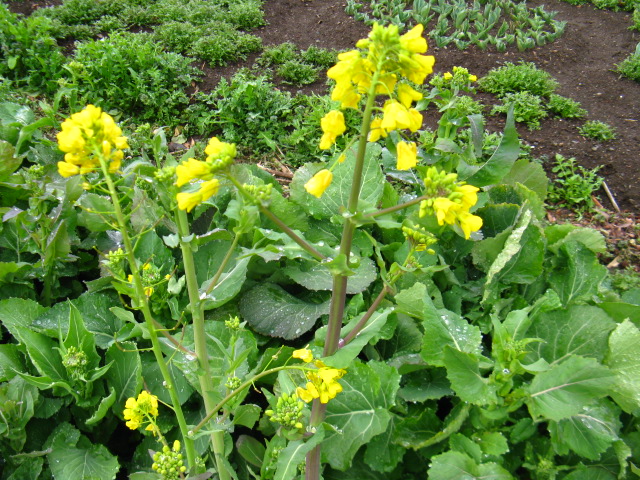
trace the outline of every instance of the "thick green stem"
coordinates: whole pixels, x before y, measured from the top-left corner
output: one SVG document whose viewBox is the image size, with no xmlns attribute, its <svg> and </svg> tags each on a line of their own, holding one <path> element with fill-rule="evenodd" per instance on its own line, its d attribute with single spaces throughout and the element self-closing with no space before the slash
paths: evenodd
<svg viewBox="0 0 640 480">
<path fill-rule="evenodd" d="M 373 76 L 368 94 L 361 127 L 351 189 L 346 211 L 339 253 L 349 261 L 356 224 L 350 219 L 356 213 L 361 190 L 365 156 L 373 109 L 375 104 L 375 93 L 379 76 L 379 69 L 377 69 Z M 333 276 L 333 286 L 329 317 L 323 355 L 330 356 L 338 349 L 340 332 L 342 325 L 346 298 L 347 282 L 348 276 L 338 274 Z M 305 474 L 305 480 L 319 480 L 321 465 L 321 445 L 318 445 L 307 454 L 307 466 Z M 313 401 L 310 426 L 317 426 L 324 420 L 326 407 L 317 398 Z"/>
<path fill-rule="evenodd" d="M 176 213 L 176 220 L 179 235 L 191 312 L 194 336 L 195 350 L 200 369 L 198 377 L 207 414 L 218 411 L 213 409 L 215 405 L 213 397 L 214 387 L 206 344 L 206 334 L 204 320 L 204 313 L 200 297 L 192 248 L 190 244 L 186 239 L 189 235 L 188 217 L 185 211 L 178 209 Z M 211 443 L 220 480 L 230 480 L 231 476 L 224 462 L 224 431 L 216 431 L 211 433 Z M 222 264 L 212 282 L 210 288 L 214 287 L 224 267 Z"/>
<path fill-rule="evenodd" d="M 173 409 L 183 438 L 189 468 L 194 469 L 196 462 L 196 453 L 193 441 L 189 436 L 187 424 L 181 406 L 175 384 L 163 355 L 155 326 L 155 322 L 148 303 L 134 254 L 132 242 L 127 230 L 125 218 L 122 211 L 116 189 L 107 167 L 106 162 L 102 159 L 101 166 L 113 204 L 116 217 L 133 279 L 136 294 L 136 298 L 142 312 L 152 345 L 152 349 L 166 387 L 169 392 Z"/>
</svg>

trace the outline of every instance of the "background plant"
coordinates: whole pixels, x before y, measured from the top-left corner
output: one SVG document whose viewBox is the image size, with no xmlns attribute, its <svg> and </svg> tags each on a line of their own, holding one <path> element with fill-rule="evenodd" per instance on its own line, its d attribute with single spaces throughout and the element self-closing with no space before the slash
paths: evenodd
<svg viewBox="0 0 640 480">
<path fill-rule="evenodd" d="M 562 118 L 582 118 L 587 114 L 586 110 L 582 108 L 580 103 L 570 98 L 553 93 L 548 96 L 549 98 L 546 107 L 551 113 Z"/>
<path fill-rule="evenodd" d="M 636 47 L 636 51 L 623 60 L 620 64 L 616 66 L 619 73 L 637 82 L 640 82 L 640 44 Z"/>
<path fill-rule="evenodd" d="M 499 113 L 507 113 L 509 109 L 513 108 L 514 117 L 517 122 L 525 123 L 531 130 L 540 128 L 540 120 L 546 117 L 547 113 L 540 97 L 524 91 L 515 93 L 506 93 L 502 98 L 503 105 L 498 105 L 494 106 L 491 112 L 492 114 Z"/>
<path fill-rule="evenodd" d="M 590 138 L 594 140 L 603 141 L 607 141 L 615 139 L 615 129 L 607 123 L 599 121 L 587 121 L 579 128 L 580 134 L 586 138 Z"/>
<path fill-rule="evenodd" d="M 580 212 L 584 212 L 591 211 L 594 206 L 593 196 L 601 187 L 603 180 L 597 173 L 600 168 L 587 169 L 577 164 L 575 158 L 566 158 L 560 154 L 556 155 L 554 164 L 550 170 L 556 175 L 549 191 L 548 200 L 559 206 L 568 208 Z"/>
</svg>

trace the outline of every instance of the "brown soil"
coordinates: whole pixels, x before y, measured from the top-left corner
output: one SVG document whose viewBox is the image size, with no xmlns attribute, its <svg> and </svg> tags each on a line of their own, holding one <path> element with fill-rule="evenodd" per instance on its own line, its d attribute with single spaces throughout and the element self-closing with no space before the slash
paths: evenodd
<svg viewBox="0 0 640 480">
<path fill-rule="evenodd" d="M 582 120 L 544 119 L 540 130 L 532 131 L 522 125 L 517 126 L 521 138 L 534 147 L 533 156 L 552 159 L 558 154 L 576 158 L 580 164 L 588 168 L 603 166 L 600 172 L 624 214 L 608 213 L 593 220 L 606 233 L 614 230 L 632 250 L 623 253 L 622 266 L 638 266 L 636 221 L 640 206 L 640 84 L 622 77 L 612 70 L 634 51 L 640 39 L 640 33 L 629 30 L 632 20 L 629 13 L 598 10 L 589 5 L 575 6 L 560 0 L 547 0 L 544 4 L 546 10 L 559 12 L 556 19 L 568 21 L 565 33 L 554 43 L 521 53 L 514 47 L 503 53 L 472 48 L 462 51 L 452 48 L 430 48 L 429 53 L 436 57 L 435 73 L 449 71 L 454 65 L 464 66 L 479 77 L 505 62 L 531 61 L 551 74 L 561 84 L 556 93 L 578 100 L 589 113 L 587 119 L 604 121 L 616 129 L 617 139 L 606 142 L 598 142 L 586 139 L 579 135 L 577 128 L 583 124 Z M 265 0 L 264 9 L 268 25 L 254 32 L 262 38 L 265 47 L 291 41 L 303 50 L 312 45 L 336 49 L 351 49 L 359 38 L 365 38 L 370 28 L 345 14 L 345 0 Z M 217 69 L 205 69 L 206 76 L 198 86 L 200 90 L 208 91 L 223 77 L 229 76 L 239 67 L 253 65 L 253 57 L 239 64 Z M 23 0 L 8 2 L 11 10 L 29 15 L 35 8 L 60 4 L 61 0 Z M 301 90 L 305 93 L 327 93 L 326 82 L 322 80 Z M 487 117 L 488 128 L 501 130 L 505 119 L 501 117 Z M 599 192 L 600 203 L 609 211 L 615 210 L 615 206 L 604 192 Z M 489 95 L 480 95 L 484 105 L 491 105 L 498 102 Z M 614 259 L 620 257 L 618 249 L 614 245 L 611 255 Z M 529 5 L 533 7 L 542 4 L 542 0 L 530 0 Z M 553 218 L 564 218 L 566 214 L 555 212 Z M 618 224 L 626 225 L 623 229 L 611 227 Z"/>
</svg>

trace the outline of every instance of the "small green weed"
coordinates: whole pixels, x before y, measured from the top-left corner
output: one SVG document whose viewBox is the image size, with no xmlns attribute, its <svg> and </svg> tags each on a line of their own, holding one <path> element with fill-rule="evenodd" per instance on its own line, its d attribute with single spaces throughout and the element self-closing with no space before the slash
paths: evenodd
<svg viewBox="0 0 640 480">
<path fill-rule="evenodd" d="M 561 207 L 569 208 L 581 213 L 591 210 L 594 206 L 592 195 L 599 189 L 604 179 L 596 174 L 601 167 L 599 167 L 589 170 L 577 164 L 575 158 L 567 158 L 557 153 L 555 160 L 555 165 L 551 168 L 556 177 L 550 187 L 548 198 L 549 201 L 556 204 Z"/>
<path fill-rule="evenodd" d="M 633 30 L 640 31 L 640 6 L 636 6 L 634 9 L 632 16 L 632 20 L 633 24 L 629 29 Z"/>
<path fill-rule="evenodd" d="M 506 93 L 502 99 L 503 104 L 494 106 L 490 114 L 502 113 L 506 114 L 513 105 L 515 122 L 525 123 L 531 130 L 540 128 L 540 120 L 546 117 L 547 113 L 542 103 L 542 99 L 538 96 L 525 91 L 514 93 Z"/>
<path fill-rule="evenodd" d="M 479 79 L 478 84 L 478 88 L 486 92 L 495 94 L 499 96 L 503 96 L 509 93 L 527 92 L 531 94 L 544 97 L 549 95 L 554 92 L 559 83 L 547 72 L 537 68 L 535 64 L 530 62 L 521 62 L 517 64 L 507 62 L 503 66 L 490 70 L 487 75 Z"/>
<path fill-rule="evenodd" d="M 579 128 L 580 133 L 583 137 L 588 138 L 595 140 L 602 141 L 607 141 L 615 139 L 616 135 L 614 127 L 606 123 L 599 121 L 587 121 L 583 126 Z"/>
<path fill-rule="evenodd" d="M 257 61 L 258 64 L 266 67 L 279 66 L 290 60 L 293 60 L 296 56 L 296 46 L 292 43 L 286 42 L 279 45 L 266 47 L 260 56 Z"/>
<path fill-rule="evenodd" d="M 548 111 L 559 117 L 571 119 L 576 118 L 581 118 L 588 114 L 586 110 L 582 108 L 580 103 L 570 98 L 555 94 L 551 94 L 548 101 L 547 106 Z"/>
<path fill-rule="evenodd" d="M 315 82 L 318 78 L 318 70 L 313 66 L 298 60 L 288 60 L 277 69 L 277 74 L 282 78 L 285 83 L 296 85 L 306 85 Z"/>
<path fill-rule="evenodd" d="M 640 83 L 640 42 L 636 48 L 635 52 L 629 56 L 618 65 L 616 66 L 618 72 L 624 76 L 633 80 Z"/>
<path fill-rule="evenodd" d="M 302 57 L 304 61 L 320 68 L 327 69 L 329 68 L 337 62 L 337 52 L 334 50 L 325 49 L 313 46 L 310 46 L 306 51 L 302 52 Z"/>
</svg>

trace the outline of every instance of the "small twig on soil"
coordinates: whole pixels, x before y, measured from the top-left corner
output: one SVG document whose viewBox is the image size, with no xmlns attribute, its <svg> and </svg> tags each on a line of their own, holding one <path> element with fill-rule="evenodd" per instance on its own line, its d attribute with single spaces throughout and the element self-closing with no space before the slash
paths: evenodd
<svg viewBox="0 0 640 480">
<path fill-rule="evenodd" d="M 621 213 L 621 211 L 613 196 L 613 195 L 605 181 L 603 181 L 602 185 L 608 197 L 617 213 Z"/>
</svg>

